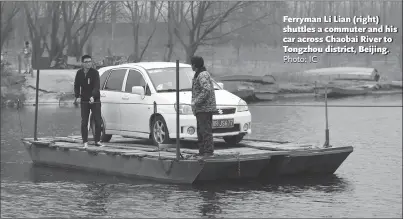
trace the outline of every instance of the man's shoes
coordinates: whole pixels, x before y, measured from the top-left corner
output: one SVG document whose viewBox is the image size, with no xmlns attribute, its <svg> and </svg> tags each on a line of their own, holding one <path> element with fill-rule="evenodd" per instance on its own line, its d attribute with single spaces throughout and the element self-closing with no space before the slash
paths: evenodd
<svg viewBox="0 0 404 219">
<path fill-rule="evenodd" d="M 101 142 L 96 142 L 95 145 L 100 147 L 104 147 L 103 143 L 102 145 Z"/>
<path fill-rule="evenodd" d="M 88 147 L 88 143 L 86 141 L 83 145 L 84 148 L 87 148 Z"/>
</svg>

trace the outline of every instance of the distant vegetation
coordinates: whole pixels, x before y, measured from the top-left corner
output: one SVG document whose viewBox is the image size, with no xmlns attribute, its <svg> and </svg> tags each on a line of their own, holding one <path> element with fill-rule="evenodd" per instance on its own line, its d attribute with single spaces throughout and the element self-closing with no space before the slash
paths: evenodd
<svg viewBox="0 0 404 219">
<path fill-rule="evenodd" d="M 204 56 L 211 71 L 218 74 L 250 74 L 261 75 L 273 73 L 283 73 L 318 67 L 351 65 L 356 66 L 370 66 L 382 68 L 382 72 L 388 72 L 394 77 L 402 77 L 402 19 L 396 19 L 402 17 L 402 1 L 281 1 L 253 2 L 217 2 L 213 1 L 177 2 L 144 1 L 108 2 L 104 1 L 60 2 L 33 1 L 29 2 L 7 2 L 1 1 L 1 48 L 15 53 L 20 51 L 25 40 L 32 42 L 35 53 L 33 58 L 47 56 L 49 64 L 64 54 L 78 58 L 84 53 L 90 53 L 99 60 L 108 55 L 126 55 L 131 62 L 160 60 L 171 61 L 178 59 L 187 63 L 191 55 L 198 54 Z M 356 15 L 380 15 L 381 24 L 388 24 L 399 27 L 399 33 L 387 34 L 395 39 L 389 47 L 393 52 L 387 56 L 329 54 L 320 58 L 321 62 L 315 65 L 283 64 L 282 38 L 287 35 L 282 32 L 284 15 L 295 17 L 317 17 L 327 15 L 351 16 Z"/>
</svg>

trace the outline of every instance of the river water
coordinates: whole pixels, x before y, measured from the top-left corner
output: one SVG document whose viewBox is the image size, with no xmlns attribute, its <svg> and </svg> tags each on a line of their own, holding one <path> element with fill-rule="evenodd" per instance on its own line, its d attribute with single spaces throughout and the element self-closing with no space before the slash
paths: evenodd
<svg viewBox="0 0 404 219">
<path fill-rule="evenodd" d="M 230 184 L 212 184 L 192 186 L 169 185 L 146 181 L 134 180 L 67 170 L 41 167 L 33 167 L 29 157 L 20 141 L 21 137 L 33 136 L 34 120 L 34 107 L 26 107 L 20 111 L 21 126 L 19 120 L 19 115 L 15 109 L 2 109 L 1 114 L 1 217 L 175 217 L 307 217 L 402 217 L 402 108 L 373 108 L 369 107 L 351 108 L 329 108 L 329 120 L 330 138 L 333 145 L 354 145 L 354 151 L 337 170 L 335 175 L 321 179 L 293 179 L 270 182 L 257 182 Z M 265 106 L 261 103 L 249 106 L 253 116 L 253 134 L 249 138 L 257 138 L 322 143 L 324 139 L 324 107 Z M 41 105 L 39 112 L 38 136 L 64 136 L 72 134 L 79 134 L 80 112 L 79 108 L 48 106 Z M 342 99 L 328 101 L 332 105 L 348 104 L 353 105 L 402 105 L 402 95 L 391 96 Z M 292 104 L 313 104 L 313 102 L 301 101 Z M 280 102 L 280 104 L 290 104 L 290 102 Z"/>
</svg>

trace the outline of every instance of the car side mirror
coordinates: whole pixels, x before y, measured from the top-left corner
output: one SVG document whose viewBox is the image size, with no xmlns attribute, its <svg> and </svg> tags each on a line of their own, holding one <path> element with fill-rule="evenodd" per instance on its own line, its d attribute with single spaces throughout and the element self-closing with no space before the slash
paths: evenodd
<svg viewBox="0 0 404 219">
<path fill-rule="evenodd" d="M 220 82 L 217 83 L 221 89 L 224 89 L 224 84 Z"/>
<path fill-rule="evenodd" d="M 143 98 L 145 95 L 145 91 L 143 87 L 141 86 L 133 86 L 132 88 L 132 92 L 133 94 L 137 94 L 141 96 Z"/>
</svg>

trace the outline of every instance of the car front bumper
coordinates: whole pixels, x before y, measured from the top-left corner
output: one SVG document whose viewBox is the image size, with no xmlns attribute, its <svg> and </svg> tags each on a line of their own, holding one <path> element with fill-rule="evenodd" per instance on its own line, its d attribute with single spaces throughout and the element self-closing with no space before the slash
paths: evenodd
<svg viewBox="0 0 404 219">
<path fill-rule="evenodd" d="M 231 128 L 215 128 L 211 131 L 213 131 L 213 137 L 217 137 L 232 136 L 242 134 L 251 134 L 251 114 L 248 110 L 243 112 L 236 112 L 235 114 L 223 115 L 213 115 L 213 120 L 224 119 L 234 119 L 234 126 Z M 197 123 L 195 115 L 180 115 L 180 139 L 193 139 L 197 138 Z M 168 114 L 164 116 L 170 135 L 170 138 L 176 138 L 176 114 Z"/>
</svg>

